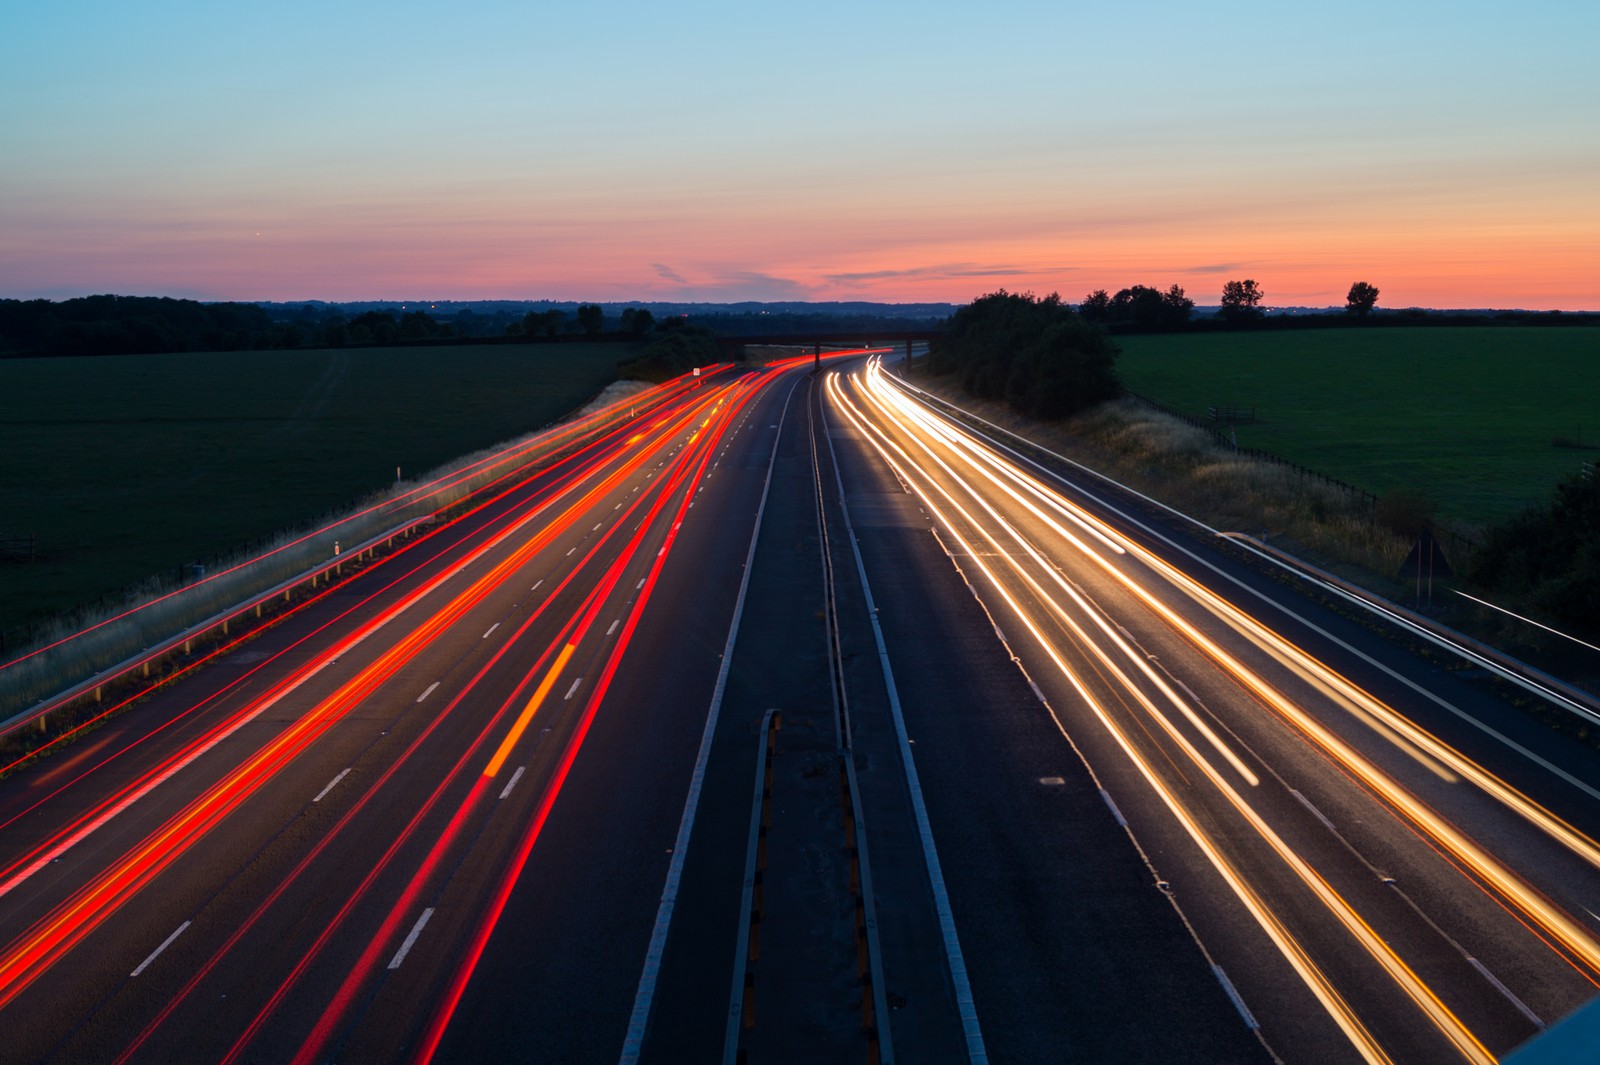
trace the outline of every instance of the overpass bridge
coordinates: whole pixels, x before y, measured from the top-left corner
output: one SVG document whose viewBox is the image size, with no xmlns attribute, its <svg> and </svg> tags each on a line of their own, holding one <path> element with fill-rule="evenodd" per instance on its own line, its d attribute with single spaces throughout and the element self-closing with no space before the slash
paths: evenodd
<svg viewBox="0 0 1600 1065">
<path fill-rule="evenodd" d="M 805 348 L 809 346 L 819 359 L 824 346 L 837 347 L 903 347 L 908 361 L 915 343 L 930 344 L 944 334 L 942 330 L 903 330 L 886 323 L 882 328 L 873 331 L 829 332 L 803 332 L 799 333 L 731 336 L 718 336 L 716 340 L 722 357 L 734 360 L 743 360 L 745 347 L 762 345 Z"/>
</svg>

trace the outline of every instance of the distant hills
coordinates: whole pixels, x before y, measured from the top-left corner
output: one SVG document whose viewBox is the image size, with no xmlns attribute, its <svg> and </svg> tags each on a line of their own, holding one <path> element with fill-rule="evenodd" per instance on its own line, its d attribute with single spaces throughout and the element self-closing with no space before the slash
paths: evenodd
<svg viewBox="0 0 1600 1065">
<path fill-rule="evenodd" d="M 609 318 L 617 318 L 627 308 L 644 308 L 656 316 L 736 316 L 773 314 L 891 318 L 946 318 L 962 305 L 947 303 L 879 303 L 860 301 L 832 301 L 816 302 L 784 301 L 772 302 L 750 301 L 727 303 L 651 301 L 597 301 Z M 554 309 L 572 313 L 585 301 L 542 300 L 382 300 L 333 302 L 317 300 L 294 301 L 251 301 L 272 313 L 312 307 L 323 313 L 337 311 L 351 316 L 371 311 L 408 313 L 419 310 L 440 316 L 452 316 L 465 311 L 485 315 L 521 315 Z"/>
</svg>

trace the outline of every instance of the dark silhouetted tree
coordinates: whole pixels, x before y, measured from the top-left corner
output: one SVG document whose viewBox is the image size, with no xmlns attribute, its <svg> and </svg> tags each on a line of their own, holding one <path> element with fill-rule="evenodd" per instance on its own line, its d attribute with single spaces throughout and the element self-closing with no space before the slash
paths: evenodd
<svg viewBox="0 0 1600 1065">
<path fill-rule="evenodd" d="M 651 331 L 654 324 L 654 316 L 648 309 L 628 307 L 622 311 L 620 322 L 622 331 L 635 339 L 641 338 Z"/>
<path fill-rule="evenodd" d="M 352 341 L 358 343 L 375 342 L 381 344 L 393 343 L 398 335 L 398 327 L 392 315 L 384 312 L 367 311 L 350 320 Z M 365 337 L 365 340 L 357 340 L 358 336 Z"/>
<path fill-rule="evenodd" d="M 1159 290 L 1150 286 L 1136 285 L 1120 291 L 1113 297 L 1114 320 L 1130 322 L 1140 328 L 1151 329 L 1161 326 L 1163 318 L 1163 297 Z"/>
<path fill-rule="evenodd" d="M 1079 314 L 1088 321 L 1101 323 L 1108 322 L 1111 302 L 1111 298 L 1106 289 L 1100 289 L 1092 292 L 1085 297 L 1079 308 Z"/>
<path fill-rule="evenodd" d="M 596 340 L 602 331 L 604 323 L 604 311 L 598 304 L 585 303 L 578 306 L 576 313 L 578 323 L 587 338 Z"/>
<path fill-rule="evenodd" d="M 1175 284 L 1163 292 L 1151 286 L 1137 285 L 1121 289 L 1112 297 L 1102 289 L 1087 295 L 1077 312 L 1088 321 L 1119 325 L 1130 325 L 1142 329 L 1180 328 L 1187 323 L 1194 305 L 1185 295 L 1182 287 Z"/>
<path fill-rule="evenodd" d="M 1055 294 L 1043 298 L 1000 291 L 983 297 L 956 312 L 939 347 L 940 363 L 959 374 L 963 386 L 979 396 L 1002 398 L 1023 413 L 1044 418 L 1059 418 L 1121 393 L 1114 367 L 1117 349 L 1103 329 L 1076 313 Z"/>
<path fill-rule="evenodd" d="M 1346 313 L 1364 317 L 1372 311 L 1379 297 L 1379 288 L 1364 281 L 1358 281 L 1351 286 L 1347 298 Z"/>
<path fill-rule="evenodd" d="M 1245 321 L 1258 318 L 1262 315 L 1259 305 L 1264 296 L 1256 281 L 1249 279 L 1241 281 L 1231 280 L 1225 283 L 1221 298 L 1220 315 L 1226 319 L 1233 321 Z"/>
<path fill-rule="evenodd" d="M 1162 324 L 1170 328 L 1178 328 L 1188 323 L 1195 303 L 1186 296 L 1182 286 L 1174 284 L 1162 295 Z"/>
<path fill-rule="evenodd" d="M 436 324 L 433 318 L 424 311 L 419 310 L 408 313 L 401 318 L 399 325 L 400 336 L 405 339 L 412 340 L 423 339 L 433 336 L 436 331 Z"/>
</svg>

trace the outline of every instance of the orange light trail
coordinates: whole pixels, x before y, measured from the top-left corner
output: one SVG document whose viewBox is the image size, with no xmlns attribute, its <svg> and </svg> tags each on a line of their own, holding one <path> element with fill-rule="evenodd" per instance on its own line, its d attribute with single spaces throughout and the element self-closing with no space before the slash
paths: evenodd
<svg viewBox="0 0 1600 1065">
<path fill-rule="evenodd" d="M 595 500 L 642 466 L 651 453 L 645 448 L 588 490 L 558 516 L 462 592 L 222 780 L 0 953 L 0 1008 L 9 1003 L 41 973 L 80 942 L 121 905 L 265 783 L 278 770 L 398 671 L 402 666 L 573 523 Z M 322 661 L 330 661 L 418 602 L 511 535 L 540 512 L 534 511 L 362 628 Z M 251 718 L 303 681 L 311 670 L 285 681 L 259 702 Z M 662 439 L 688 425 L 699 409 L 711 401 L 707 397 L 678 419 Z"/>
</svg>

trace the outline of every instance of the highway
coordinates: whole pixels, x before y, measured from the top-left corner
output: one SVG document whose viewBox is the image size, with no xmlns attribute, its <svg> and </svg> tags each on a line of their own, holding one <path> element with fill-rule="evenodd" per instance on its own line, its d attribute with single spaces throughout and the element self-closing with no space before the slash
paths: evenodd
<svg viewBox="0 0 1600 1065">
<path fill-rule="evenodd" d="M 356 574 L 225 657 L 157 691 L 62 752 L 0 780 L 0 1003 L 9 1060 L 28 1061 L 895 1061 L 1491 1061 L 1600 988 L 1600 851 L 1594 751 L 1536 724 L 1485 685 L 1275 578 L 1235 546 L 1085 476 L 1061 476 L 941 415 L 862 352 L 680 381 L 620 428 L 597 430 L 529 475 Z"/>
</svg>

